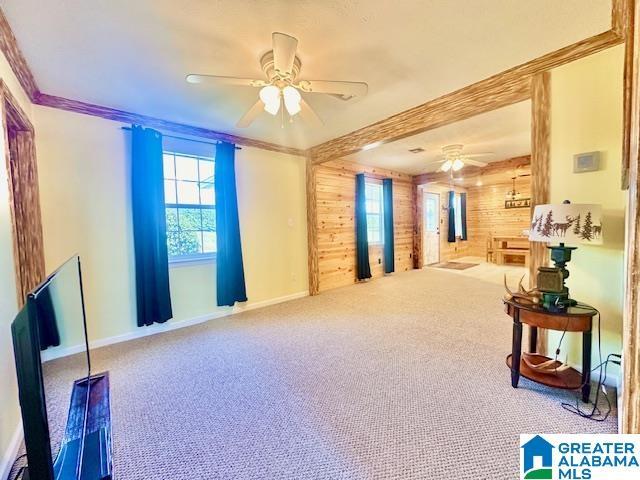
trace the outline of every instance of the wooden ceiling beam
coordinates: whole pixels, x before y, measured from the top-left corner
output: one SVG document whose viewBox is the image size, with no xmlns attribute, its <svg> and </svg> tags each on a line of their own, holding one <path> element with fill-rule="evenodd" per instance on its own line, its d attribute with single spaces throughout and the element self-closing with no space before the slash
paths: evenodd
<svg viewBox="0 0 640 480">
<path fill-rule="evenodd" d="M 612 0 L 611 29 L 607 31 L 552 52 L 430 101 L 362 128 L 310 148 L 307 152 L 315 164 L 321 163 L 355 153 L 368 145 L 387 143 L 411 136 L 515 103 L 529 99 L 531 78 L 535 75 L 625 42 L 629 32 L 629 7 L 631 0 Z"/>
</svg>

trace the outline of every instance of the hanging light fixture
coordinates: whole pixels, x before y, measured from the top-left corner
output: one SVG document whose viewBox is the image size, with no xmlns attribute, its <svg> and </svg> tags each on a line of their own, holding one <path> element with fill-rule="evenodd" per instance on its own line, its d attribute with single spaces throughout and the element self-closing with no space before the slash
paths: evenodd
<svg viewBox="0 0 640 480">
<path fill-rule="evenodd" d="M 464 167 L 464 162 L 459 158 L 457 158 L 453 161 L 452 166 L 453 171 L 458 171 Z"/>
<path fill-rule="evenodd" d="M 441 169 L 443 172 L 447 172 L 452 168 L 453 164 L 454 163 L 450 160 L 448 160 L 442 164 Z"/>
<path fill-rule="evenodd" d="M 521 196 L 520 192 L 516 191 L 515 183 L 516 177 L 512 177 L 512 190 L 507 192 L 505 196 L 506 200 L 518 200 Z"/>
</svg>

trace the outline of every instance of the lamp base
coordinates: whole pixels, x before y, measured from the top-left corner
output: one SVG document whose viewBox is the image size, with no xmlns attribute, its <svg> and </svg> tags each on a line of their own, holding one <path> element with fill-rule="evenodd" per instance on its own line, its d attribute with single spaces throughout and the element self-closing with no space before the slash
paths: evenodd
<svg viewBox="0 0 640 480">
<path fill-rule="evenodd" d="M 551 259 L 554 263 L 555 267 L 540 267 L 538 274 L 538 282 L 539 290 L 542 294 L 542 303 L 544 308 L 550 311 L 565 311 L 569 306 L 574 306 L 578 303 L 570 298 L 569 291 L 565 284 L 565 280 L 569 277 L 569 272 L 565 266 L 571 259 L 571 252 L 578 247 L 568 247 L 561 243 L 557 246 L 547 246 L 551 251 Z"/>
<path fill-rule="evenodd" d="M 542 293 L 542 306 L 547 310 L 553 312 L 558 312 L 565 311 L 569 307 L 574 306 L 578 303 L 569 297 L 568 288 L 566 292 L 559 293 L 545 292 Z"/>
</svg>

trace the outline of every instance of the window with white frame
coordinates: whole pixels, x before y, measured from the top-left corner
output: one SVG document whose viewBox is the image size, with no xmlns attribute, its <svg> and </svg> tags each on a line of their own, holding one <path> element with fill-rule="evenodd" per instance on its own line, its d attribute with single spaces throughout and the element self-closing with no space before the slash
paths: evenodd
<svg viewBox="0 0 640 480">
<path fill-rule="evenodd" d="M 381 183 L 365 182 L 365 189 L 366 210 L 367 224 L 367 236 L 369 244 L 382 244 L 384 240 L 383 235 L 383 191 Z"/>
<path fill-rule="evenodd" d="M 163 157 L 168 254 L 170 261 L 192 260 L 211 258 L 216 254 L 216 220 L 214 178 L 214 157 L 195 156 L 165 151 Z"/>
<path fill-rule="evenodd" d="M 461 196 L 459 193 L 455 193 L 454 213 L 455 215 L 455 237 L 462 237 L 462 217 Z"/>
</svg>

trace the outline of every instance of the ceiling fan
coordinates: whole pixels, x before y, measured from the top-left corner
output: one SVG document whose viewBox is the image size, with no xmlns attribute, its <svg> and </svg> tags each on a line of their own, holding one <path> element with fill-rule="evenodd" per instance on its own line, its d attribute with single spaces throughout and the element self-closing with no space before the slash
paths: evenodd
<svg viewBox="0 0 640 480">
<path fill-rule="evenodd" d="M 311 93 L 328 94 L 343 100 L 348 100 L 354 97 L 367 95 L 368 85 L 363 82 L 313 80 L 302 80 L 298 78 L 302 64 L 296 53 L 298 43 L 297 39 L 284 33 L 274 32 L 272 36 L 273 48 L 262 56 L 260 63 L 266 79 L 255 79 L 226 76 L 191 74 L 186 76 L 187 82 L 194 84 L 227 85 L 256 87 L 260 89 L 256 103 L 243 115 L 237 123 L 237 127 L 248 127 L 258 116 L 263 110 L 274 116 L 280 111 L 284 117 L 285 109 L 291 119 L 298 114 L 307 122 L 314 125 L 323 125 L 322 121 L 302 97 L 301 93 Z"/>
<path fill-rule="evenodd" d="M 444 172 L 461 170 L 466 164 L 484 168 L 488 163 L 472 159 L 475 157 L 480 157 L 493 155 L 494 154 L 489 152 L 483 153 L 467 154 L 462 152 L 464 146 L 461 144 L 453 144 L 442 147 L 442 159 L 431 163 L 433 164 L 438 163 L 442 164 L 439 169 Z"/>
</svg>

